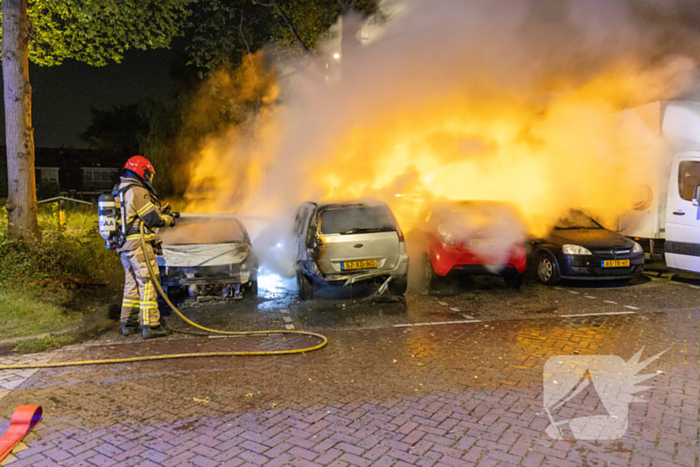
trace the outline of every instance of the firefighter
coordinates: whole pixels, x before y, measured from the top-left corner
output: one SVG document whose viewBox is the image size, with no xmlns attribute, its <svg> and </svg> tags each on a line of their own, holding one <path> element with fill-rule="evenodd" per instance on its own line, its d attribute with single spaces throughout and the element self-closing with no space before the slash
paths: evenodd
<svg viewBox="0 0 700 467">
<path fill-rule="evenodd" d="M 169 213 L 169 206 L 162 209 L 156 192 L 152 185 L 155 170 L 150 162 L 144 157 L 137 155 L 132 157 L 126 162 L 118 189 L 121 200 L 125 207 L 125 240 L 118 249 L 125 272 L 125 285 L 121 313 L 122 335 L 127 336 L 138 333 L 140 324 L 143 339 L 147 339 L 167 336 L 172 332 L 161 324 L 157 302 L 157 292 L 145 261 L 150 261 L 153 270 L 157 272 L 156 252 L 160 252 L 160 241 L 153 229 L 175 225 L 175 220 Z M 145 252 L 142 246 L 140 235 L 140 226 L 143 222 L 146 245 Z"/>
</svg>

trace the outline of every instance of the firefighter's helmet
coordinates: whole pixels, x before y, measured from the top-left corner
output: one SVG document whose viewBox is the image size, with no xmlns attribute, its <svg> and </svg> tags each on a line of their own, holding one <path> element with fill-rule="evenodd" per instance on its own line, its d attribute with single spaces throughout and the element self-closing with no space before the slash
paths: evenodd
<svg viewBox="0 0 700 467">
<path fill-rule="evenodd" d="M 126 163 L 123 170 L 131 170 L 144 180 L 150 181 L 155 173 L 155 171 L 152 165 L 149 160 L 144 157 L 139 155 L 135 155 L 130 158 Z"/>
</svg>

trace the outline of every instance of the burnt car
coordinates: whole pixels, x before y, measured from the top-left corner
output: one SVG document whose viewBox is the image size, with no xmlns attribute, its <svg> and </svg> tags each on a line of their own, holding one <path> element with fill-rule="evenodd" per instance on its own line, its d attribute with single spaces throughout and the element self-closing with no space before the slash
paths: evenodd
<svg viewBox="0 0 700 467">
<path fill-rule="evenodd" d="M 566 216 L 558 220 L 553 229 L 547 238 L 533 240 L 531 259 L 536 269 L 539 282 L 548 285 L 556 285 L 561 279 L 580 280 L 628 280 L 644 271 L 644 253 L 640 245 L 627 237 L 606 229 L 590 217 L 578 210 L 570 210 Z"/>
<path fill-rule="evenodd" d="M 257 277 L 258 263 L 253 251 L 250 238 L 241 220 L 234 216 L 213 218 L 201 217 L 181 218 L 175 227 L 167 230 L 162 234 L 162 254 L 157 257 L 163 289 L 170 293 L 185 287 L 190 296 L 217 294 L 227 297 L 242 298 L 244 294 L 257 297 L 258 291 Z"/>
<path fill-rule="evenodd" d="M 388 205 L 378 201 L 347 201 L 322 203 L 306 202 L 297 210 L 294 228 L 297 249 L 296 260 L 296 272 L 299 295 L 303 300 L 313 298 L 315 288 L 324 285 L 350 285 L 359 281 L 376 280 L 386 281 L 389 277 L 388 290 L 395 295 L 403 295 L 407 288 L 408 264 L 404 235 Z"/>
</svg>

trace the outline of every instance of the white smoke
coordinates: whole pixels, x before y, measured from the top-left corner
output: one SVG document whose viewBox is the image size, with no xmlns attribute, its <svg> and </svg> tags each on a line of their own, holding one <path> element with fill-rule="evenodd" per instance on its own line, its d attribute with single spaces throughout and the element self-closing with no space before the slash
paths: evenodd
<svg viewBox="0 0 700 467">
<path fill-rule="evenodd" d="M 415 209 L 393 196 L 404 192 L 422 199 L 486 199 L 516 202 L 529 228 L 540 231 L 572 206 L 608 204 L 619 211 L 639 185 L 624 168 L 633 161 L 615 159 L 604 117 L 623 108 L 669 97 L 688 88 L 694 76 L 697 32 L 666 9 L 668 2 L 612 0 L 530 0 L 508 1 L 478 0 L 403 0 L 383 3 L 382 15 L 368 20 L 355 41 L 332 41 L 318 46 L 317 56 L 280 64 L 280 96 L 272 112 L 262 114 L 245 132 L 238 128 L 211 141 L 197 164 L 204 167 L 208 158 L 240 171 L 255 165 L 258 182 L 246 184 L 245 190 L 230 182 L 224 170 L 216 181 L 217 209 L 286 219 L 272 231 L 289 232 L 294 209 L 304 200 L 375 196 L 390 203 L 403 223 L 412 223 Z M 280 243 L 267 233 L 269 248 Z"/>
</svg>

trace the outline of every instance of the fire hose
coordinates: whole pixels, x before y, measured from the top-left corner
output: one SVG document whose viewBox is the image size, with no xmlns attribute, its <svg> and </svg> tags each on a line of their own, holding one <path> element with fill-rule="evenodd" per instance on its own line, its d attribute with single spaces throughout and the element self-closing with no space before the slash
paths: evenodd
<svg viewBox="0 0 700 467">
<path fill-rule="evenodd" d="M 328 342 L 327 337 L 321 334 L 305 331 L 290 330 L 236 331 L 226 331 L 211 329 L 200 325 L 187 318 L 171 301 L 163 290 L 151 263 L 146 256 L 146 264 L 149 272 L 150 278 L 155 285 L 159 294 L 174 312 L 184 321 L 191 326 L 213 334 L 238 336 L 280 334 L 303 335 L 314 337 L 322 340 L 319 344 L 305 348 L 286 350 L 244 351 L 207 352 L 157 355 L 111 359 L 77 361 L 67 362 L 45 363 L 14 365 L 0 365 L 0 370 L 52 368 L 90 365 L 127 363 L 174 359 L 212 357 L 249 356 L 289 355 L 310 352 L 323 348 Z M 140 239 L 144 254 L 147 250 L 143 223 L 140 223 Z"/>
</svg>

